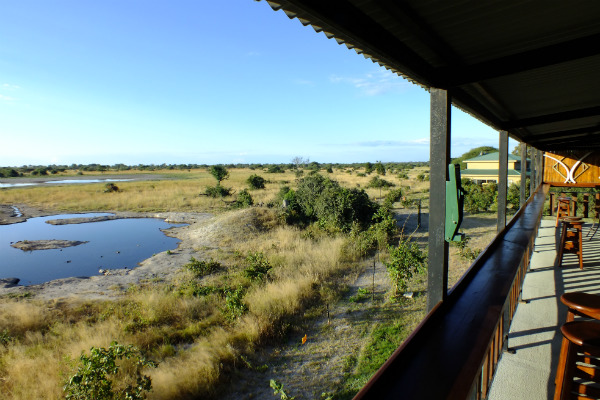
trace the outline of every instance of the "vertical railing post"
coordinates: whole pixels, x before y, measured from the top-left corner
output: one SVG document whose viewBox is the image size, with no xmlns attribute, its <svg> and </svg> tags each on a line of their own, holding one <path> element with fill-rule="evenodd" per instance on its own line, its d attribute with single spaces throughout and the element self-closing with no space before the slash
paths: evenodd
<svg viewBox="0 0 600 400">
<path fill-rule="evenodd" d="M 530 162 L 531 166 L 530 183 L 530 195 L 533 195 L 534 192 L 536 187 L 536 180 L 537 174 L 536 167 L 537 169 L 536 158 L 536 154 L 537 150 L 533 147 L 531 150 L 531 158 Z"/>
<path fill-rule="evenodd" d="M 450 161 L 451 113 L 451 100 L 448 91 L 442 89 L 432 88 L 430 92 L 431 101 L 430 106 L 430 191 L 428 244 L 429 248 L 428 259 L 428 294 L 427 305 L 428 311 L 445 298 L 447 294 L 448 268 L 448 244 L 445 239 L 446 197 L 445 189 L 448 178 L 448 165 Z"/>
<path fill-rule="evenodd" d="M 543 177 L 544 173 L 543 164 L 544 163 L 543 156 L 543 151 L 539 150 L 538 151 L 538 163 L 537 172 L 538 170 L 537 177 L 538 177 L 537 182 L 536 188 L 540 186 L 543 182 Z"/>
<path fill-rule="evenodd" d="M 506 215 L 507 193 L 508 169 L 508 131 L 499 131 L 499 168 L 498 175 L 499 173 L 498 192 L 497 203 L 498 207 L 497 216 L 497 231 L 500 232 L 506 225 Z"/>
<path fill-rule="evenodd" d="M 527 167 L 527 145 L 523 141 L 520 145 L 521 155 L 521 170 L 520 193 L 520 201 L 519 203 L 521 209 L 526 202 L 526 189 Z"/>
</svg>

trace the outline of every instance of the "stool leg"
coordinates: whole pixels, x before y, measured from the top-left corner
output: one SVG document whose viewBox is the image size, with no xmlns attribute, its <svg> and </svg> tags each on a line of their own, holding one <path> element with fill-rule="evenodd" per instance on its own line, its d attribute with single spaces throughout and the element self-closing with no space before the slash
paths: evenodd
<svg viewBox="0 0 600 400">
<path fill-rule="evenodd" d="M 582 231 L 581 226 L 578 230 L 578 242 L 579 240 L 578 247 L 578 254 L 580 269 L 583 269 L 582 250 Z"/>
<path fill-rule="evenodd" d="M 558 266 L 561 267 L 562 265 L 562 260 L 564 247 L 566 240 L 567 233 L 567 229 L 566 226 L 562 226 L 561 238 L 557 257 L 558 259 Z"/>
<path fill-rule="evenodd" d="M 560 397 L 554 399 L 568 400 L 572 398 L 571 394 L 573 383 L 574 374 L 576 369 L 576 355 L 577 350 L 574 345 L 570 342 L 564 338 L 567 342 L 567 348 L 565 358 L 565 364 L 563 367 L 564 373 L 563 378 L 561 384 Z"/>
</svg>

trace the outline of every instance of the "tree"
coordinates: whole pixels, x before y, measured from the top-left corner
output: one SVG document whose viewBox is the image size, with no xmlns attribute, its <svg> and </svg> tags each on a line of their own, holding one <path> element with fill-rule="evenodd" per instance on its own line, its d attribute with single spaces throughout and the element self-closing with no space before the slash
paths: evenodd
<svg viewBox="0 0 600 400">
<path fill-rule="evenodd" d="M 370 174 L 373 170 L 373 166 L 371 162 L 366 162 L 364 166 L 365 168 L 365 174 Z"/>
<path fill-rule="evenodd" d="M 210 171 L 209 171 L 214 178 L 218 181 L 218 186 L 220 186 L 222 180 L 224 180 L 228 178 L 229 177 L 229 173 L 225 167 L 221 165 L 213 165 L 215 166 L 211 166 Z"/>
<path fill-rule="evenodd" d="M 301 166 L 308 163 L 309 161 L 308 157 L 305 161 L 302 157 L 298 156 L 295 156 L 291 161 L 293 165 L 294 164 L 296 170 L 298 170 L 300 167 Z"/>
<path fill-rule="evenodd" d="M 378 175 L 386 175 L 386 169 L 384 165 L 383 165 L 381 161 L 377 161 L 375 165 L 375 169 Z"/>
</svg>

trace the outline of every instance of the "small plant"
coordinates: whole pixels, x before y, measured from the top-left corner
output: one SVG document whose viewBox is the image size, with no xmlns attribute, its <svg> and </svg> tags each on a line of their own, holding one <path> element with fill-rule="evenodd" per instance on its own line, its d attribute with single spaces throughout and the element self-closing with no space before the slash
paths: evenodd
<svg viewBox="0 0 600 400">
<path fill-rule="evenodd" d="M 197 277 L 201 277 L 209 274 L 216 271 L 222 267 L 220 263 L 212 260 L 206 261 L 197 260 L 192 256 L 189 263 L 184 265 L 184 268 L 186 268 L 193 272 Z"/>
<path fill-rule="evenodd" d="M 225 290 L 225 305 L 226 307 L 224 311 L 225 316 L 231 321 L 236 319 L 242 316 L 248 309 L 247 305 L 243 302 L 243 298 L 245 290 L 242 286 L 239 286 L 236 290 L 231 289 Z"/>
<path fill-rule="evenodd" d="M 290 396 L 284 391 L 283 387 L 283 383 L 278 383 L 275 379 L 271 379 L 270 382 L 270 386 L 274 391 L 274 395 L 275 395 L 279 394 L 281 399 L 282 400 L 293 400 L 296 398 L 291 396 Z"/>
<path fill-rule="evenodd" d="M 251 189 L 264 189 L 265 187 L 266 180 L 260 176 L 255 174 L 252 174 L 247 180 L 247 182 Z"/>
<path fill-rule="evenodd" d="M 226 188 L 222 186 L 218 185 L 213 187 L 210 186 L 205 189 L 205 195 L 206 195 L 213 198 L 224 197 L 231 195 L 231 188 Z"/>
<path fill-rule="evenodd" d="M 212 176 L 218 181 L 217 186 L 220 186 L 221 182 L 229 177 L 229 173 L 225 167 L 220 165 L 215 165 L 211 167 L 209 171 Z"/>
<path fill-rule="evenodd" d="M 263 252 L 257 252 L 255 253 L 251 253 L 247 256 L 246 260 L 248 267 L 244 271 L 244 275 L 248 278 L 253 281 L 261 281 L 265 279 L 268 275 L 269 271 L 272 267 Z"/>
<path fill-rule="evenodd" d="M 361 302 L 367 298 L 370 293 L 371 292 L 367 289 L 363 288 L 359 288 L 356 295 L 355 296 L 351 296 L 349 299 L 350 302 L 357 303 Z"/>
<path fill-rule="evenodd" d="M 415 242 L 411 242 L 406 238 L 401 238 L 397 247 L 391 246 L 388 247 L 390 257 L 388 261 L 384 263 L 387 268 L 393 283 L 395 290 L 395 296 L 407 289 L 408 282 L 414 274 L 419 272 L 425 267 L 426 256 Z"/>
<path fill-rule="evenodd" d="M 243 208 L 251 206 L 254 204 L 252 197 L 246 188 L 239 193 L 235 203 L 234 204 L 235 207 L 239 208 Z"/>
<path fill-rule="evenodd" d="M 378 176 L 374 176 L 369 182 L 366 187 L 377 188 L 385 188 L 395 186 L 393 183 L 381 178 Z"/>
<path fill-rule="evenodd" d="M 6 328 L 5 330 L 1 331 L 0 334 L 0 345 L 7 346 L 12 342 L 13 342 L 14 339 L 10 334 Z"/>
<path fill-rule="evenodd" d="M 157 363 L 145 358 L 137 348 L 131 345 L 121 345 L 113 341 L 107 349 L 92 347 L 89 356 L 83 353 L 80 357 L 80 365 L 76 374 L 72 376 L 63 388 L 66 400 L 106 400 L 121 399 L 134 400 L 145 399 L 147 392 L 153 390 L 150 377 L 142 374 L 142 370 L 146 367 L 157 367 Z M 129 376 L 120 372 L 125 369 L 122 364 L 124 359 L 129 360 L 134 363 L 134 376 Z M 117 376 L 123 377 L 123 382 L 117 382 Z"/>
</svg>

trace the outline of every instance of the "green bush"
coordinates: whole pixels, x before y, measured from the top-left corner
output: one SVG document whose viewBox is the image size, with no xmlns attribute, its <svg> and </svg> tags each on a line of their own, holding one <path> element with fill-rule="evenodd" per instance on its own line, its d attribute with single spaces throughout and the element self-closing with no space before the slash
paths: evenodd
<svg viewBox="0 0 600 400">
<path fill-rule="evenodd" d="M 402 199 L 402 190 L 403 189 L 400 188 L 389 191 L 386 195 L 382 206 L 388 209 L 392 208 L 394 203 Z"/>
<path fill-rule="evenodd" d="M 475 183 L 469 179 L 461 179 L 461 185 L 465 191 L 464 210 L 470 213 L 476 213 L 480 211 L 487 211 L 496 203 L 497 195 L 497 185 L 494 183 L 490 183 L 483 185 Z"/>
<path fill-rule="evenodd" d="M 238 208 L 244 208 L 253 205 L 253 200 L 250 194 L 247 189 L 243 189 L 238 195 L 235 203 L 234 206 Z"/>
<path fill-rule="evenodd" d="M 213 198 L 224 197 L 231 195 L 231 188 L 226 188 L 220 185 L 219 185 L 212 187 L 213 186 L 206 187 L 205 191 L 205 195 L 206 195 Z"/>
<path fill-rule="evenodd" d="M 261 281 L 265 279 L 268 275 L 269 271 L 272 267 L 263 252 L 255 252 L 255 253 L 251 253 L 247 256 L 246 261 L 248 267 L 244 269 L 244 275 L 248 278 L 253 281 Z"/>
<path fill-rule="evenodd" d="M 375 188 L 386 188 L 395 186 L 393 183 L 383 179 L 378 176 L 374 176 L 369 182 L 366 187 Z"/>
<path fill-rule="evenodd" d="M 283 173 L 286 171 L 279 166 L 280 165 L 270 165 L 267 170 L 267 173 Z"/>
<path fill-rule="evenodd" d="M 265 187 L 266 180 L 260 176 L 255 174 L 252 174 L 247 180 L 247 182 L 251 189 L 264 189 Z"/>
<path fill-rule="evenodd" d="M 119 192 L 120 190 L 117 185 L 116 185 L 113 183 L 107 183 L 105 186 L 105 188 L 104 193 L 108 193 Z"/>
<path fill-rule="evenodd" d="M 412 278 L 414 274 L 422 271 L 425 266 L 426 259 L 426 255 L 419 247 L 416 242 L 412 242 L 405 238 L 402 238 L 397 247 L 391 246 L 388 247 L 389 255 L 389 260 L 385 264 L 392 280 L 396 295 L 407 289 L 408 281 Z"/>
<path fill-rule="evenodd" d="M 65 396 L 66 400 L 134 400 L 145 399 L 147 392 L 153 390 L 150 377 L 142 374 L 142 370 L 146 367 L 157 367 L 157 363 L 145 358 L 138 349 L 131 345 L 120 345 L 116 342 L 112 342 L 108 349 L 92 347 L 89 356 L 83 353 L 80 357 L 80 365 L 76 374 L 71 377 L 64 387 Z M 135 376 L 125 376 L 121 373 L 124 358 L 134 363 Z M 117 377 L 124 378 L 121 382 L 117 381 Z"/>
<path fill-rule="evenodd" d="M 184 268 L 188 269 L 194 273 L 197 277 L 201 277 L 207 275 L 216 271 L 222 268 L 222 266 L 219 262 L 212 260 L 207 261 L 197 260 L 192 256 L 189 263 L 184 265 Z"/>
<path fill-rule="evenodd" d="M 377 204 L 371 201 L 364 190 L 342 188 L 337 182 L 318 174 L 314 174 L 299 180 L 297 190 L 289 194 L 290 205 L 287 209 L 295 213 L 294 222 L 308 223 L 317 222 L 320 227 L 328 231 L 349 231 L 354 221 L 358 222 L 365 228 L 370 225 L 372 217 L 378 208 Z"/>
<path fill-rule="evenodd" d="M 510 205 L 512 209 L 516 211 L 520 208 L 520 182 L 518 183 L 513 183 L 508 187 L 507 194 L 507 205 Z M 529 198 L 530 194 L 530 183 L 529 178 L 526 181 L 526 192 L 525 199 Z"/>
<path fill-rule="evenodd" d="M 247 305 L 244 303 L 243 298 L 245 293 L 245 289 L 241 286 L 236 289 L 229 289 L 225 291 L 225 307 L 224 311 L 225 317 L 231 321 L 236 319 L 242 316 L 248 309 Z"/>
<path fill-rule="evenodd" d="M 229 173 L 225 167 L 220 165 L 214 165 L 216 166 L 211 166 L 209 170 L 210 174 L 217 180 L 218 184 L 219 187 L 221 182 L 221 181 L 226 179 L 229 177 Z"/>
</svg>

